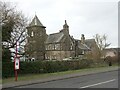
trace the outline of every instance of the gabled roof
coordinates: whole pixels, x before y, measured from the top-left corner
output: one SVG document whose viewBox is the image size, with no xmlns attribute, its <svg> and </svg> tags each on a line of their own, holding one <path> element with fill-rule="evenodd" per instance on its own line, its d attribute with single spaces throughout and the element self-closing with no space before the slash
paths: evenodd
<svg viewBox="0 0 120 90">
<path fill-rule="evenodd" d="M 45 28 L 45 26 L 43 26 L 43 25 L 40 21 L 36 15 L 35 16 L 32 21 L 29 25 L 30 26 L 40 26 Z"/>
<path fill-rule="evenodd" d="M 120 53 L 120 48 L 111 48 L 117 51 L 118 52 L 119 51 Z"/>
<path fill-rule="evenodd" d="M 109 52 L 116 52 L 117 54 L 118 50 L 115 48 L 107 48 L 102 51 Z"/>
<path fill-rule="evenodd" d="M 91 45 L 95 43 L 95 39 L 86 39 L 85 42 L 86 45 L 91 48 L 93 46 Z"/>
<path fill-rule="evenodd" d="M 75 41 L 76 40 L 72 37 L 74 36 L 70 36 L 71 41 L 74 43 Z"/>
<path fill-rule="evenodd" d="M 90 50 L 90 48 L 85 44 L 81 44 L 81 42 L 78 46 L 78 48 L 82 49 L 83 50 Z"/>
<path fill-rule="evenodd" d="M 80 40 L 78 40 L 78 48 L 82 49 L 83 50 L 90 50 L 90 49 L 86 44 L 82 44 Z"/>
<path fill-rule="evenodd" d="M 48 35 L 47 39 L 45 43 L 55 43 L 60 42 L 64 35 L 64 33 L 62 32 L 58 32 L 60 33 L 56 33 Z"/>
</svg>

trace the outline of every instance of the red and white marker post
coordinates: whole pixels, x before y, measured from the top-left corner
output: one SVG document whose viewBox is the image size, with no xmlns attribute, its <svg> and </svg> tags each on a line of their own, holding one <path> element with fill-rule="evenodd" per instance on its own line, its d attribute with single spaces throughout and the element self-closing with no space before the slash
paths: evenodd
<svg viewBox="0 0 120 90">
<path fill-rule="evenodd" d="M 16 42 L 16 51 L 14 60 L 14 64 L 15 76 L 15 81 L 17 81 L 18 77 L 18 73 L 17 72 L 19 68 L 19 63 L 20 61 L 18 55 L 19 43 Z M 17 46 L 18 46 L 18 47 L 17 48 Z"/>
</svg>

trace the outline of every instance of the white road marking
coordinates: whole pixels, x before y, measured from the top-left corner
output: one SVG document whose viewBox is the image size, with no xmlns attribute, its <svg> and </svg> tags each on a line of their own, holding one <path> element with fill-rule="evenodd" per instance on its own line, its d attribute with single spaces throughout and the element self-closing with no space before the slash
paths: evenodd
<svg viewBox="0 0 120 90">
<path fill-rule="evenodd" d="M 111 79 L 113 80 L 109 80 L 107 81 L 94 84 L 81 87 L 79 88 L 86 88 L 98 85 L 111 82 L 117 80 L 115 79 Z"/>
</svg>

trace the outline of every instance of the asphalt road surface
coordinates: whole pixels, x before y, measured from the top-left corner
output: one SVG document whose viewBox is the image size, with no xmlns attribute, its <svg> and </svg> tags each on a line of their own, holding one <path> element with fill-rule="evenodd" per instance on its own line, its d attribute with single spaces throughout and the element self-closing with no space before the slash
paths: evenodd
<svg viewBox="0 0 120 90">
<path fill-rule="evenodd" d="M 54 81 L 43 83 L 35 84 L 23 86 L 17 87 L 18 88 L 118 88 L 118 71 L 116 70 L 117 71 L 113 71 L 101 73 L 94 74 L 82 76 L 68 79 Z"/>
</svg>

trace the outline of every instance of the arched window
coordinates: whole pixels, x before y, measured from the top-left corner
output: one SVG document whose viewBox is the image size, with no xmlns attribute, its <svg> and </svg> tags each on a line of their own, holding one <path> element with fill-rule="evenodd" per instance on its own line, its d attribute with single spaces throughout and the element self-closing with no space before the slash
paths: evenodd
<svg viewBox="0 0 120 90">
<path fill-rule="evenodd" d="M 73 48 L 73 46 L 71 44 L 70 50 L 74 49 Z"/>
<path fill-rule="evenodd" d="M 73 43 L 71 43 L 70 50 L 74 49 L 73 48 Z"/>
<path fill-rule="evenodd" d="M 33 30 L 31 33 L 32 38 L 34 35 Z"/>
</svg>

